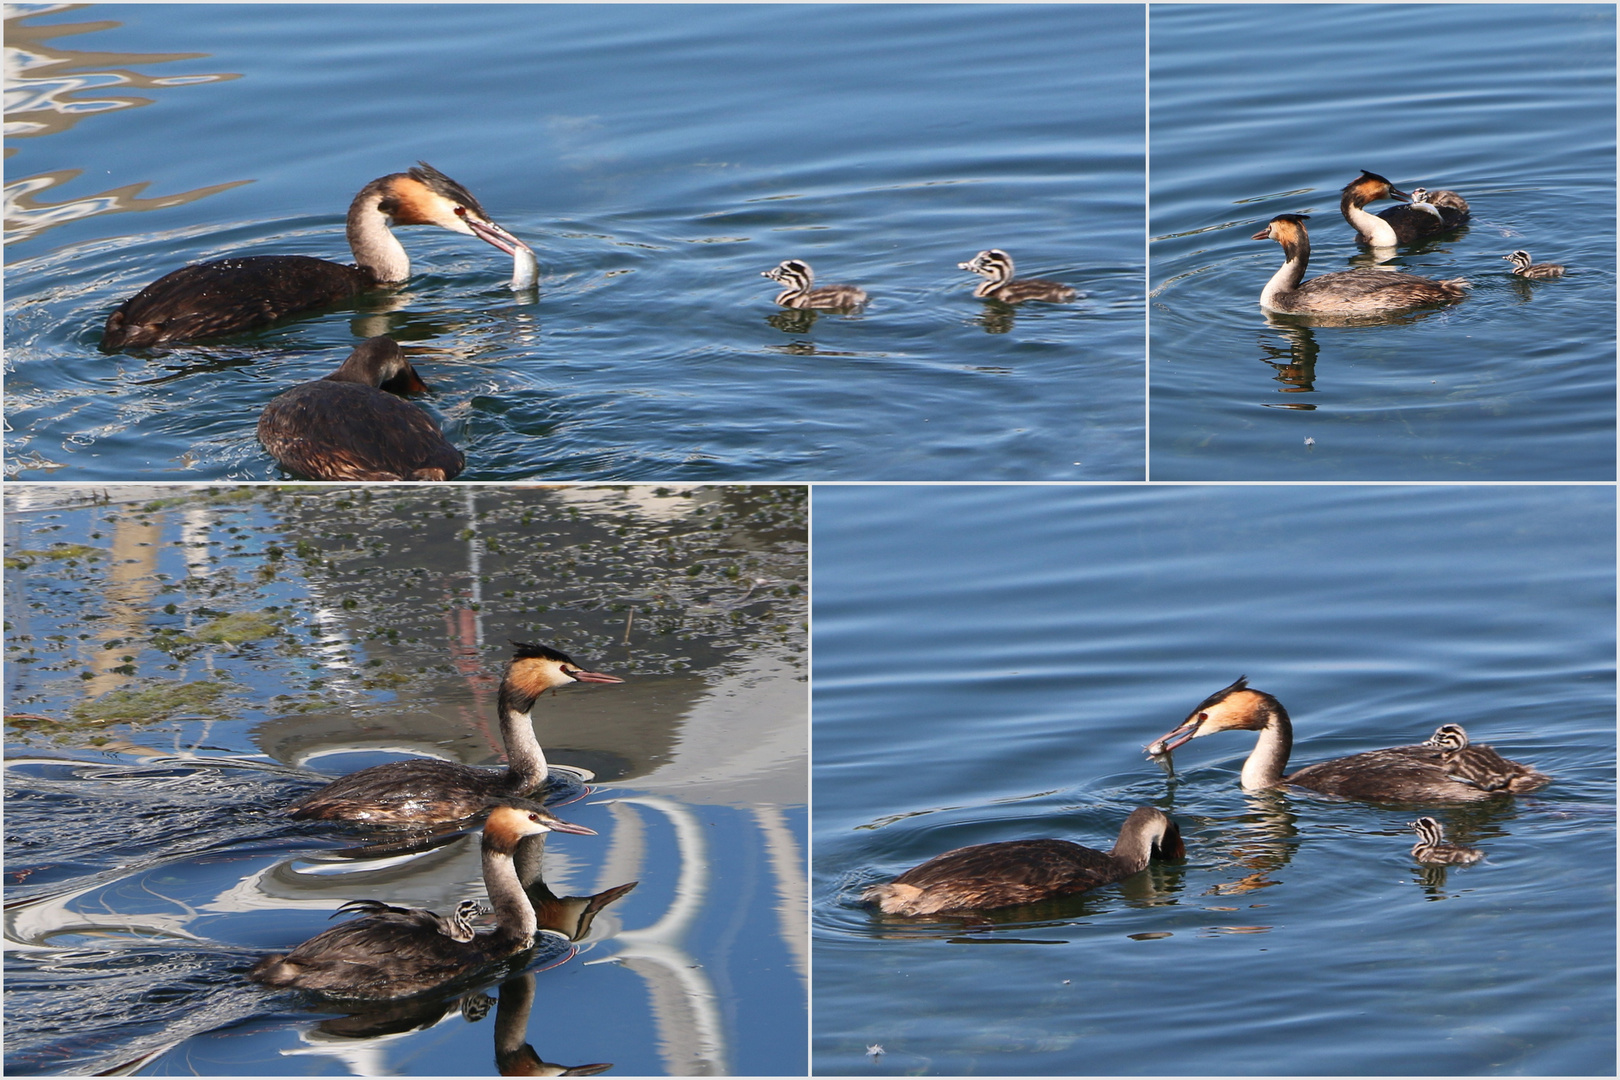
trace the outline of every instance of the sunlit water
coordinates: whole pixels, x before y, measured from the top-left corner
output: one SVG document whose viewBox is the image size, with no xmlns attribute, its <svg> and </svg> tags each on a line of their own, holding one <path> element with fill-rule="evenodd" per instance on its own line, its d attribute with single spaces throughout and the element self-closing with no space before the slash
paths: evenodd
<svg viewBox="0 0 1620 1080">
<path fill-rule="evenodd" d="M 1610 1074 L 1615 1061 L 1614 494 L 1609 488 L 1174 488 L 816 490 L 814 514 L 814 1069 L 827 1074 Z M 1196 740 L 1176 752 L 1172 781 L 1141 750 L 1240 674 L 1278 697 L 1293 715 L 1297 764 L 1422 740 L 1444 721 L 1555 778 L 1541 793 L 1464 808 L 1362 805 L 1301 794 L 1245 795 L 1236 775 L 1254 740 L 1239 731 Z M 958 845 L 1054 835 L 1106 850 L 1135 805 L 1159 806 L 1181 824 L 1188 857 L 1088 894 L 970 920 L 882 918 L 857 903 L 861 889 Z M 1435 873 L 1413 863 L 1411 819 L 1432 812 L 1455 838 L 1485 851 L 1484 863 Z"/>
<path fill-rule="evenodd" d="M 6 519 L 6 1072 L 493 1075 L 532 1054 L 558 1066 L 609 1065 L 619 1074 L 801 1074 L 805 1066 L 805 749 L 803 489 L 395 491 L 113 488 L 110 502 L 88 501 L 81 488 L 11 491 Z M 476 835 L 343 858 L 337 849 L 400 838 L 284 818 L 280 810 L 330 776 L 416 754 L 494 766 L 502 761 L 494 698 L 509 639 L 545 641 L 625 683 L 567 688 L 536 703 L 535 727 L 551 761 L 595 773 L 594 791 L 555 810 L 599 835 L 549 837 L 540 876 L 556 896 L 592 897 L 636 881 L 592 917 L 562 916 L 529 959 L 534 980 L 490 976 L 405 1005 L 348 1014 L 247 982 L 253 961 L 320 933 L 343 901 L 365 898 L 444 912 L 485 896 Z"/>
<path fill-rule="evenodd" d="M 308 6 L 200 5 L 91 7 L 13 17 L 7 36 L 31 49 L 25 101 L 7 114 L 29 136 L 9 138 L 6 402 L 10 475 L 26 479 L 268 479 L 280 474 L 254 438 L 258 413 L 283 388 L 330 373 L 361 336 L 398 336 L 434 393 L 423 401 L 469 458 L 465 479 L 1141 479 L 1144 467 L 1143 295 L 1145 15 L 1142 6 Z M 416 270 L 407 286 L 245 336 L 156 355 L 102 355 L 96 345 L 109 312 L 148 282 L 187 263 L 234 254 L 296 253 L 347 261 L 342 214 L 361 185 L 424 159 L 467 186 L 496 220 L 537 248 L 542 270 L 538 297 L 510 292 L 511 260 L 477 240 L 422 226 L 400 229 Z M 1087 295 L 1076 304 L 1006 307 L 972 298 L 977 279 L 956 265 L 990 246 L 1009 250 L 1023 275 L 1060 279 Z M 789 257 L 809 260 L 822 282 L 862 285 L 873 299 L 860 315 L 781 311 L 762 272 Z"/>
<path fill-rule="evenodd" d="M 1539 5 L 1312 5 L 1155 5 L 1152 10 L 1151 267 L 1151 473 L 1154 479 L 1481 480 L 1613 479 L 1615 461 L 1615 8 Z M 1455 188 L 1473 208 L 1469 226 L 1400 253 L 1390 266 L 1431 278 L 1467 278 L 1474 287 L 1462 304 L 1371 327 L 1312 326 L 1262 313 L 1257 297 L 1282 260 L 1278 244 L 1249 238 L 1277 213 L 1309 213 L 1310 276 L 1367 264 L 1338 208 L 1339 190 L 1366 168 L 1400 187 Z M 1532 283 L 1512 276 L 1501 256 L 1517 248 L 1570 269 L 1563 279 Z"/>
</svg>

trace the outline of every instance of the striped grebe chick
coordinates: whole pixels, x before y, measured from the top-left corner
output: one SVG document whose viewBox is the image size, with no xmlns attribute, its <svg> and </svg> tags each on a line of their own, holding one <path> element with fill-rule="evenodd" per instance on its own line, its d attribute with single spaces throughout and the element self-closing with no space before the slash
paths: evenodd
<svg viewBox="0 0 1620 1080">
<path fill-rule="evenodd" d="M 1293 740 L 1289 713 L 1273 695 L 1249 688 L 1243 677 L 1204 700 L 1179 727 L 1150 744 L 1147 752 L 1157 757 L 1193 739 L 1228 730 L 1258 730 L 1257 743 L 1242 768 L 1241 785 L 1245 790 L 1296 787 L 1350 799 L 1391 802 L 1478 802 L 1511 792 L 1512 788 L 1490 791 L 1460 782 L 1447 770 L 1440 748 L 1426 743 L 1371 751 L 1312 765 L 1284 776 Z"/>
<path fill-rule="evenodd" d="M 1177 825 L 1160 810 L 1140 806 L 1127 817 L 1111 852 L 1102 852 L 1061 839 L 1039 839 L 981 844 L 952 850 L 904 872 L 892 882 L 867 888 L 862 901 L 876 903 L 885 914 L 928 915 L 952 911 L 986 910 L 1030 903 L 1085 891 L 1129 877 L 1145 869 L 1152 858 L 1180 859 L 1186 854 Z"/>
<path fill-rule="evenodd" d="M 530 248 L 493 221 L 467 189 L 424 162 L 411 169 L 372 180 L 354 198 L 347 214 L 347 238 L 357 264 L 352 266 L 300 255 L 245 256 L 190 265 L 158 279 L 121 305 L 107 320 L 100 348 L 110 351 L 211 338 L 253 329 L 310 309 L 339 303 L 376 287 L 405 281 L 410 276 L 410 259 L 389 225 L 427 224 L 478 238 L 515 257 L 517 268 L 514 281 L 523 276 Z"/>
<path fill-rule="evenodd" d="M 422 825 L 461 821 L 480 813 L 491 798 L 527 795 L 544 785 L 550 772 L 534 730 L 530 711 L 544 691 L 578 682 L 616 684 L 624 681 L 618 677 L 585 670 L 567 655 L 542 645 L 514 642 L 515 656 L 506 666 L 498 696 L 498 714 L 508 761 L 506 768 L 478 768 L 455 762 L 421 758 L 375 765 L 335 780 L 284 811 L 291 818 L 353 821 L 381 825 Z"/>
<path fill-rule="evenodd" d="M 1505 791 L 1517 793 L 1533 791 L 1550 782 L 1550 777 L 1528 766 L 1506 759 L 1488 745 L 1472 744 L 1461 725 L 1449 723 L 1440 726 L 1425 744 L 1440 749 L 1445 769 L 1453 780 L 1490 792 Z"/>
<path fill-rule="evenodd" d="M 1542 279 L 1564 276 L 1565 266 L 1547 263 L 1532 264 L 1532 258 L 1528 252 L 1521 249 L 1501 257 L 1514 263 L 1512 274 L 1526 278 Z"/>
<path fill-rule="evenodd" d="M 1357 232 L 1359 240 L 1375 247 L 1386 247 L 1409 242 L 1450 230 L 1466 222 L 1469 216 L 1469 204 L 1456 192 L 1445 189 L 1431 192 L 1421 188 L 1409 195 L 1397 189 L 1386 178 L 1363 170 L 1360 176 L 1345 186 L 1341 193 L 1341 213 Z M 1403 205 L 1390 208 L 1375 216 L 1363 209 L 1368 203 L 1387 198 L 1416 202 L 1416 192 L 1423 192 L 1423 201 L 1416 207 Z"/>
<path fill-rule="evenodd" d="M 1437 281 L 1414 275 L 1366 268 L 1334 272 L 1303 281 L 1311 249 L 1305 223 L 1308 215 L 1284 214 L 1274 217 L 1265 228 L 1252 235 L 1254 240 L 1275 239 L 1282 247 L 1286 259 L 1261 292 L 1261 308 L 1286 313 L 1349 315 L 1373 315 L 1462 300 L 1469 283 L 1462 279 Z"/>
<path fill-rule="evenodd" d="M 461 900 L 451 915 L 441 915 L 424 908 L 401 908 L 370 899 L 348 901 L 340 906 L 333 914 L 362 912 L 368 914 L 389 916 L 395 919 L 408 921 L 443 934 L 458 942 L 470 942 L 475 935 L 473 920 L 479 916 L 488 913 L 476 900 Z"/>
<path fill-rule="evenodd" d="M 443 481 L 457 476 L 465 466 L 464 454 L 446 440 L 433 418 L 418 406 L 380 388 L 386 384 L 414 393 L 428 390 L 393 339 L 381 335 L 359 344 L 336 371 L 322 379 L 297 385 L 274 398 L 262 412 L 257 428 L 258 439 L 284 470 L 317 480 L 406 481 Z"/>
<path fill-rule="evenodd" d="M 959 268 L 984 276 L 986 280 L 978 285 L 974 291 L 974 297 L 993 299 L 1010 305 L 1032 300 L 1051 303 L 1066 303 L 1075 300 L 1078 295 L 1075 289 L 1061 283 L 1039 279 L 1013 280 L 1014 264 L 1012 258 L 1003 250 L 989 249 L 980 252 L 968 261 L 959 263 Z"/>
<path fill-rule="evenodd" d="M 1446 843 L 1443 827 L 1435 818 L 1422 817 L 1407 824 L 1418 833 L 1419 841 L 1411 850 L 1412 857 L 1420 863 L 1442 865 L 1470 865 L 1482 859 L 1485 855 L 1477 849 Z"/>
<path fill-rule="evenodd" d="M 448 983 L 529 949 L 538 929 L 535 913 L 513 868 L 513 854 L 521 838 L 553 831 L 595 836 L 594 830 L 565 822 L 536 804 L 515 800 L 493 805 L 482 830 L 483 875 L 496 923 L 495 928 L 460 938 L 458 928 L 446 933 L 440 917 L 418 909 L 403 909 L 372 902 L 351 905 L 367 912 L 299 945 L 289 953 L 264 957 L 250 970 L 249 978 L 273 988 L 298 988 L 341 998 L 379 1000 L 407 997 Z"/>
<path fill-rule="evenodd" d="M 816 309 L 833 310 L 857 308 L 866 303 L 869 297 L 861 288 L 848 285 L 832 285 L 815 287 L 813 270 L 807 262 L 797 259 L 790 259 L 761 274 L 785 287 L 775 298 L 775 303 L 782 307 L 797 309 Z"/>
</svg>

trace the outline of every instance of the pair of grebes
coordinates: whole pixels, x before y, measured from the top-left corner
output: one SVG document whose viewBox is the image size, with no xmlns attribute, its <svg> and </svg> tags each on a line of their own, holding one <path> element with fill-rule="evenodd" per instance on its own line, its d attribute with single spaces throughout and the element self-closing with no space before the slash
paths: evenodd
<svg viewBox="0 0 1620 1080">
<path fill-rule="evenodd" d="M 1471 744 L 1462 726 L 1445 723 L 1425 743 L 1366 752 L 1317 764 L 1285 774 L 1293 740 L 1289 714 L 1273 695 L 1250 688 L 1243 677 L 1202 701 L 1181 725 L 1147 746 L 1148 754 L 1161 759 L 1190 740 L 1229 730 L 1254 730 L 1260 735 L 1241 772 L 1241 785 L 1247 792 L 1292 787 L 1346 799 L 1407 803 L 1468 803 L 1533 791 L 1551 779 L 1529 766 L 1507 760 L 1489 746 Z M 922 915 L 997 909 L 1085 891 L 1141 873 L 1153 859 L 1182 859 L 1186 852 L 1177 824 L 1160 810 L 1140 806 L 1127 817 L 1112 851 L 1102 852 L 1057 838 L 979 844 L 947 852 L 903 873 L 892 882 L 867 888 L 861 897 L 890 915 Z M 1477 850 L 1447 843 L 1442 825 L 1429 816 L 1410 823 L 1420 838 L 1411 855 L 1421 863 L 1467 865 L 1483 857 Z"/>
<path fill-rule="evenodd" d="M 251 969 L 248 977 L 269 987 L 300 989 L 339 999 L 384 1000 L 413 996 L 465 979 L 530 950 L 539 927 L 530 880 L 538 882 L 538 858 L 537 838 L 549 832 L 595 835 L 594 830 L 564 821 L 530 797 L 566 797 L 582 789 L 578 779 L 549 766 L 533 729 L 532 709 L 543 692 L 576 683 L 617 684 L 618 677 L 584 669 L 566 654 L 542 645 L 514 643 L 514 656 L 506 666 L 496 702 L 508 763 L 505 768 L 481 768 L 434 759 L 414 759 L 377 765 L 336 779 L 284 811 L 291 818 L 398 828 L 424 828 L 466 822 L 486 813 L 481 838 L 482 872 L 495 926 L 478 930 L 472 921 L 486 912 L 476 901 L 464 900 L 448 916 L 418 908 L 403 908 L 368 899 L 344 903 L 337 912 L 360 914 L 282 954 L 266 956 Z M 600 904 L 629 892 L 633 882 L 589 899 Z"/>
<path fill-rule="evenodd" d="M 1251 239 L 1277 241 L 1282 247 L 1286 261 L 1265 286 L 1260 297 L 1261 308 L 1278 312 L 1346 316 L 1377 315 L 1461 301 L 1470 285 L 1465 279 L 1434 280 L 1416 275 L 1362 268 L 1326 274 L 1304 281 L 1311 247 L 1305 223 L 1309 215 L 1283 214 L 1273 218 Z M 1414 188 L 1410 194 L 1398 190 L 1387 178 L 1365 171 L 1341 191 L 1340 209 L 1345 219 L 1357 232 L 1358 241 L 1376 249 L 1411 243 L 1452 231 L 1468 221 L 1471 212 L 1465 199 L 1455 191 Z M 1530 279 L 1561 277 L 1565 268 L 1555 264 L 1534 264 L 1527 251 L 1517 250 L 1502 257 L 1514 263 L 1513 275 Z M 1376 215 L 1364 209 L 1369 203 L 1389 198 L 1403 202 Z"/>
<path fill-rule="evenodd" d="M 466 188 L 422 161 L 417 167 L 370 181 L 353 199 L 347 213 L 346 234 L 357 264 L 352 266 L 306 256 L 276 255 L 232 258 L 191 265 L 160 278 L 118 307 L 107 319 L 100 346 L 107 351 L 194 341 L 250 330 L 302 312 L 347 301 L 365 292 L 402 283 L 410 277 L 410 258 L 390 226 L 425 224 L 476 237 L 514 258 L 513 290 L 533 288 L 538 280 L 538 261 L 532 249 L 493 220 Z M 449 480 L 461 473 L 466 461 L 426 412 L 395 395 L 428 390 L 393 338 L 375 336 L 359 345 L 333 374 L 295 387 L 274 399 L 260 416 L 259 440 L 284 469 L 319 480 Z M 1030 301 L 1069 302 L 1078 294 L 1066 285 L 1035 279 L 1013 280 L 1013 261 L 1004 251 L 990 248 L 959 266 L 986 278 L 974 295 L 1008 304 Z M 764 274 L 785 286 L 776 303 L 788 308 L 851 310 L 867 303 L 867 293 L 851 286 L 815 286 L 809 264 L 792 258 Z"/>
</svg>

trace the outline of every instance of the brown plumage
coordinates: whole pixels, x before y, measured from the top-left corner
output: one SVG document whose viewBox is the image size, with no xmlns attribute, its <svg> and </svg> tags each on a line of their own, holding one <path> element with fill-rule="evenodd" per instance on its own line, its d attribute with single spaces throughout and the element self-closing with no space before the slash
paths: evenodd
<svg viewBox="0 0 1620 1080">
<path fill-rule="evenodd" d="M 986 280 L 977 286 L 973 295 L 1010 304 L 1032 301 L 1055 303 L 1066 303 L 1075 300 L 1078 295 L 1074 289 L 1061 283 L 1040 279 L 1013 280 L 1014 262 L 1006 252 L 999 249 L 989 249 L 980 252 L 971 259 L 959 264 L 959 268 L 984 276 Z"/>
<path fill-rule="evenodd" d="M 1313 765 L 1284 776 L 1292 744 L 1292 729 L 1288 713 L 1273 695 L 1249 688 L 1244 677 L 1201 702 L 1180 726 L 1150 744 L 1147 752 L 1156 756 L 1173 750 L 1191 740 L 1225 730 L 1255 730 L 1261 734 L 1243 767 L 1240 781 L 1245 791 L 1290 786 L 1355 800 L 1394 802 L 1466 802 L 1486 800 L 1509 791 L 1489 791 L 1461 782 L 1447 771 L 1440 748 L 1426 744 L 1395 747 L 1362 753 Z"/>
<path fill-rule="evenodd" d="M 1307 215 L 1281 214 L 1252 236 L 1252 240 L 1276 240 L 1282 247 L 1286 261 L 1266 284 L 1259 299 L 1262 308 L 1285 313 L 1316 314 L 1343 316 L 1376 316 L 1427 306 L 1457 302 L 1465 296 L 1468 283 L 1462 279 L 1437 281 L 1409 274 L 1362 268 L 1326 274 L 1303 281 L 1311 249 L 1306 227 Z"/>
<path fill-rule="evenodd" d="M 285 810 L 291 818 L 354 821 L 380 825 L 423 825 L 462 821 L 482 811 L 491 798 L 528 795 L 546 783 L 550 770 L 533 729 L 531 711 L 541 692 L 577 682 L 612 684 L 623 682 L 618 677 L 584 670 L 567 655 L 542 645 L 514 643 L 515 656 L 506 669 L 498 696 L 498 711 L 508 762 L 507 768 L 480 768 L 434 759 L 414 759 L 373 766 L 337 779 Z"/>
<path fill-rule="evenodd" d="M 407 997 L 454 982 L 529 949 L 538 928 L 534 912 L 514 872 L 512 855 L 522 837 L 553 831 L 595 835 L 593 830 L 560 820 L 539 805 L 513 800 L 492 807 L 482 833 L 483 875 L 497 925 L 464 941 L 442 930 L 440 917 L 419 909 L 404 909 L 373 902 L 344 905 L 367 913 L 306 941 L 288 953 L 264 957 L 251 969 L 249 978 L 273 988 L 297 988 L 345 999 L 383 1000 Z"/>
<path fill-rule="evenodd" d="M 1407 243 L 1454 229 L 1468 220 L 1470 212 L 1467 202 L 1454 191 L 1443 190 L 1423 193 L 1426 207 L 1398 206 L 1386 210 L 1375 216 L 1362 209 L 1369 203 L 1384 198 L 1409 200 L 1414 197 L 1396 189 L 1390 181 L 1379 175 L 1364 171 L 1341 191 L 1341 213 L 1356 232 L 1360 241 L 1375 246 L 1393 246 L 1399 243 Z"/>
<path fill-rule="evenodd" d="M 1550 782 L 1550 777 L 1530 767 L 1504 758 L 1490 746 L 1471 744 L 1465 730 L 1458 724 L 1446 724 L 1440 726 L 1426 744 L 1440 750 L 1444 769 L 1453 780 L 1490 792 L 1524 793 L 1536 790 Z"/>
<path fill-rule="evenodd" d="M 1419 841 L 1411 850 L 1412 858 L 1421 863 L 1436 865 L 1469 865 L 1483 859 L 1484 853 L 1476 849 L 1446 843 L 1443 827 L 1433 817 L 1422 817 L 1407 824 L 1418 832 Z"/>
<path fill-rule="evenodd" d="M 813 270 L 808 263 L 798 259 L 790 259 L 767 271 L 763 271 L 762 275 L 783 285 L 785 289 L 776 296 L 775 301 L 779 306 L 796 309 L 847 310 L 859 307 L 867 302 L 868 295 L 859 288 L 847 285 L 814 286 Z"/>
<path fill-rule="evenodd" d="M 404 391 L 421 392 L 427 389 L 394 340 L 383 335 L 362 342 L 334 373 L 319 380 L 301 384 L 277 396 L 265 407 L 257 426 L 258 439 L 284 469 L 316 480 L 411 481 L 439 481 L 454 478 L 465 466 L 464 454 L 445 439 L 436 422 L 421 408 L 380 388 L 386 384 Z"/>
<path fill-rule="evenodd" d="M 1176 823 L 1155 808 L 1139 807 L 1127 817 L 1112 852 L 1102 852 L 1060 839 L 1036 839 L 975 845 L 949 851 L 901 874 L 893 882 L 868 888 L 861 897 L 889 914 L 924 915 L 963 910 L 984 910 L 1012 906 L 1090 890 L 1141 872 L 1153 857 L 1179 859 L 1186 853 Z"/>
<path fill-rule="evenodd" d="M 153 282 L 114 311 L 106 322 L 100 348 L 109 351 L 207 339 L 257 328 L 302 312 L 339 303 L 380 285 L 403 281 L 410 276 L 410 259 L 388 226 L 425 224 L 476 237 L 517 258 L 528 246 L 492 221 L 467 189 L 423 162 L 410 170 L 374 179 L 355 196 L 347 214 L 346 234 L 358 266 L 349 266 L 305 256 L 273 255 L 231 258 L 183 267 Z"/>
</svg>

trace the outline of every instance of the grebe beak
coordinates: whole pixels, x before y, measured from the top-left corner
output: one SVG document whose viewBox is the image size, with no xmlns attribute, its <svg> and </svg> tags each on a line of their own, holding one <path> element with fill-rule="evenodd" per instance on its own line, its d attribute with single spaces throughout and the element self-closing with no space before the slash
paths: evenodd
<svg viewBox="0 0 1620 1080">
<path fill-rule="evenodd" d="M 1266 227 L 1254 234 L 1251 238 L 1253 240 L 1263 240 L 1271 238 L 1271 227 L 1269 222 Z"/>
<path fill-rule="evenodd" d="M 568 822 L 553 817 L 543 823 L 552 831 L 583 835 L 598 835 L 596 831 L 587 827 Z"/>
<path fill-rule="evenodd" d="M 519 249 L 533 253 L 530 247 L 494 222 L 480 219 L 467 212 L 464 208 L 458 208 L 457 213 L 474 235 L 509 255 L 515 255 Z"/>
<path fill-rule="evenodd" d="M 1195 737 L 1206 716 L 1201 713 L 1185 722 L 1177 728 L 1149 744 L 1145 749 L 1150 754 L 1158 756 L 1178 748 Z"/>
<path fill-rule="evenodd" d="M 1391 185 L 1387 193 L 1388 197 L 1404 202 L 1410 203 L 1411 199 L 1410 195 L 1397 189 Z"/>
<path fill-rule="evenodd" d="M 380 388 L 396 394 L 408 394 L 425 393 L 429 391 L 428 387 L 411 365 L 407 363 L 403 370 L 384 382 Z"/>
<path fill-rule="evenodd" d="M 564 668 L 564 673 L 577 681 L 590 683 L 617 684 L 625 682 L 622 678 L 606 674 L 571 668 Z"/>
</svg>

